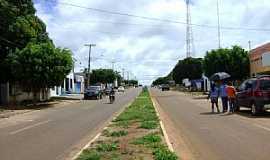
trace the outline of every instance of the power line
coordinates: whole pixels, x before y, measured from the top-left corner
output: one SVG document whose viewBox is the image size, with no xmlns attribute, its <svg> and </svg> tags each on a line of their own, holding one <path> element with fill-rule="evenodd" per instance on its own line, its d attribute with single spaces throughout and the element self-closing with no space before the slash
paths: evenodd
<svg viewBox="0 0 270 160">
<path fill-rule="evenodd" d="M 126 16 L 130 17 L 143 19 L 153 21 L 165 22 L 170 23 L 181 24 L 186 25 L 187 23 L 185 22 L 173 20 L 156 18 L 152 17 L 141 16 L 127 13 L 123 13 L 119 12 L 109 11 L 107 10 L 90 7 L 86 7 L 84 6 L 78 5 L 71 3 L 62 2 L 58 2 L 58 4 L 63 5 L 80 8 L 90 10 L 97 12 L 98 12 L 115 15 Z M 220 29 L 227 30 L 237 30 L 254 31 L 261 31 L 270 32 L 270 29 L 266 28 L 248 28 L 240 27 L 220 26 Z M 198 27 L 211 28 L 217 28 L 217 26 L 213 25 L 199 24 L 191 23 L 190 25 Z"/>
</svg>

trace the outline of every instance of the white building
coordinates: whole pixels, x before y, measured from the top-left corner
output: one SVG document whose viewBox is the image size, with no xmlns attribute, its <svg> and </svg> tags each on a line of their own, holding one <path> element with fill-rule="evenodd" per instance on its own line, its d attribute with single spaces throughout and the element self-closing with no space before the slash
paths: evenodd
<svg viewBox="0 0 270 160">
<path fill-rule="evenodd" d="M 80 94 L 84 92 L 84 87 L 85 89 L 84 82 L 84 76 L 80 73 L 69 73 L 71 74 L 67 75 L 61 86 L 55 86 L 54 88 L 50 89 L 50 96 L 58 96 L 68 94 Z"/>
</svg>

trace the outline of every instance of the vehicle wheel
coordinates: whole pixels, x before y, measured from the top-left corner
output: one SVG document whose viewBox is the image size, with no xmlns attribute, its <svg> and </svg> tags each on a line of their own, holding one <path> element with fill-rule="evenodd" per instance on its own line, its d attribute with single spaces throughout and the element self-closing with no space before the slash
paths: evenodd
<svg viewBox="0 0 270 160">
<path fill-rule="evenodd" d="M 240 111 L 240 107 L 237 101 L 235 103 L 235 111 L 238 112 Z"/>
<path fill-rule="evenodd" d="M 251 108 L 251 112 L 253 116 L 254 116 L 258 115 L 261 111 L 258 106 L 257 106 L 254 104 L 252 104 Z"/>
</svg>

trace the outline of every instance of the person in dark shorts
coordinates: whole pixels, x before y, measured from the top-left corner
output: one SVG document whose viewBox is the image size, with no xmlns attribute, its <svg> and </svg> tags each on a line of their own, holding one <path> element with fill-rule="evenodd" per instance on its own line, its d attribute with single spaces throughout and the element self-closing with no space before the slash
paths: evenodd
<svg viewBox="0 0 270 160">
<path fill-rule="evenodd" d="M 212 113 L 214 113 L 214 110 L 215 106 L 216 106 L 218 114 L 219 112 L 220 114 L 220 112 L 218 104 L 219 91 L 218 86 L 217 88 L 215 84 L 213 84 L 212 83 L 211 88 L 208 99 L 210 98 L 212 106 Z"/>
</svg>

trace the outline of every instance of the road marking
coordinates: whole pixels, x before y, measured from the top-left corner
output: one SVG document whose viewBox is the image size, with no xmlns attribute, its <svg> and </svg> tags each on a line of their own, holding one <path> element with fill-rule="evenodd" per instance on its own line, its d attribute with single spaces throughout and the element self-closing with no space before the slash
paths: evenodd
<svg viewBox="0 0 270 160">
<path fill-rule="evenodd" d="M 266 127 L 263 126 L 258 124 L 254 124 L 254 126 L 258 127 L 265 130 L 270 132 L 270 128 Z"/>
<path fill-rule="evenodd" d="M 13 135 L 24 131 L 38 126 L 45 124 L 50 122 L 52 120 L 49 120 L 41 122 L 25 127 L 9 133 L 11 134 L 9 135 Z"/>
<path fill-rule="evenodd" d="M 174 152 L 174 149 L 172 143 L 169 138 L 168 134 L 163 122 L 162 122 L 159 112 L 158 106 L 160 106 L 156 99 L 152 96 L 151 92 L 150 91 L 150 96 L 153 106 L 155 110 L 156 114 L 160 119 L 159 121 L 161 129 L 163 133 L 163 135 L 165 139 L 165 141 L 170 151 Z"/>
<path fill-rule="evenodd" d="M 82 153 L 83 151 L 90 147 L 90 145 L 94 142 L 100 137 L 101 133 L 102 132 L 99 133 L 89 142 L 75 155 L 72 159 L 73 160 L 77 159 Z"/>
</svg>

